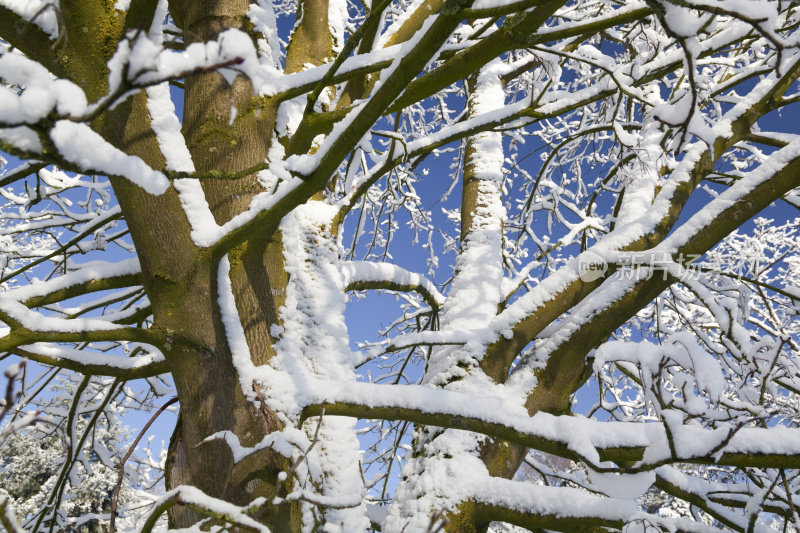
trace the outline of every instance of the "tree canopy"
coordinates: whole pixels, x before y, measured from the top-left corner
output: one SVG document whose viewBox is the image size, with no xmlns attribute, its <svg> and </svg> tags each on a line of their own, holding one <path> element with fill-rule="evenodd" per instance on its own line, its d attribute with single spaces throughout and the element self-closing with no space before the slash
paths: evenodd
<svg viewBox="0 0 800 533">
<path fill-rule="evenodd" d="M 800 66 L 800 4 L 786 0 L 127 0 L 0 0 L 0 351 L 7 379 L 0 442 L 0 523 L 9 531 L 121 530 L 387 532 L 565 531 L 686 532 L 800 531 L 800 320 L 800 132 L 797 128 Z M 159 457 L 140 442 L 165 408 L 179 412 L 172 439 Z M 49 467 L 22 480 L 32 459 L 13 458 L 37 443 Z M 143 423 L 125 438 L 118 427 L 134 416 Z M 102 487 L 93 502 L 85 487 Z"/>
</svg>

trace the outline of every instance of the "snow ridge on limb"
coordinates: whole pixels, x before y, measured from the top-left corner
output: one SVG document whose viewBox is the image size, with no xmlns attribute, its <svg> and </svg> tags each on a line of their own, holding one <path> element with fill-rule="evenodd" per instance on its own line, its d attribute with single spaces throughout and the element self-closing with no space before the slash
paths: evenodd
<svg viewBox="0 0 800 533">
<path fill-rule="evenodd" d="M 74 164 L 80 169 L 86 172 L 104 174 L 123 177 L 152 194 L 162 194 L 169 186 L 169 181 L 163 173 L 152 169 L 138 157 L 128 155 L 114 147 L 88 126 L 66 120 L 62 120 L 57 122 L 50 132 L 50 137 L 61 155 L 68 161 Z"/>
<path fill-rule="evenodd" d="M 203 515 L 219 519 L 229 524 L 260 533 L 270 533 L 270 529 L 251 517 L 247 513 L 265 504 L 263 497 L 253 501 L 250 505 L 242 507 L 234 505 L 228 502 L 209 496 L 193 486 L 179 486 L 169 491 L 156 501 L 153 510 L 146 519 L 141 529 L 142 533 L 148 533 L 152 531 L 161 516 L 174 506 L 179 505 L 186 506 Z"/>
<path fill-rule="evenodd" d="M 444 297 L 433 283 L 422 275 L 408 271 L 399 266 L 388 263 L 375 263 L 364 261 L 349 261 L 341 264 L 347 290 L 359 290 L 369 288 L 384 288 L 394 290 L 409 290 L 418 291 L 420 294 L 433 309 L 441 308 L 445 301 Z"/>
<path fill-rule="evenodd" d="M 471 330 L 482 326 L 493 318 L 503 297 L 503 272 L 502 227 L 507 214 L 502 202 L 502 185 L 504 156 L 501 133 L 486 131 L 469 138 L 465 153 L 462 210 L 462 250 L 458 257 L 453 282 L 444 307 L 441 328 L 443 332 Z M 427 525 L 433 512 L 456 512 L 458 505 L 469 498 L 459 493 L 474 479 L 488 478 L 490 474 L 478 456 L 483 437 L 470 433 L 424 427 L 415 428 L 415 445 L 419 453 L 406 464 L 403 473 L 404 479 L 396 491 L 400 498 L 390 506 L 385 525 L 389 530 L 413 529 L 420 530 Z M 474 392 L 492 390 L 494 385 L 479 368 L 480 349 L 471 338 L 465 345 L 456 347 L 436 347 L 430 352 L 424 383 L 434 391 L 439 388 Z M 504 88 L 497 71 L 503 64 L 497 60 L 483 68 L 470 79 L 469 116 L 492 112 L 503 107 L 505 100 Z"/>
<path fill-rule="evenodd" d="M 62 293 L 77 285 L 93 282 L 99 285 L 102 280 L 117 278 L 124 278 L 125 280 L 136 281 L 141 271 L 138 257 L 114 263 L 99 261 L 89 262 L 82 264 L 80 269 L 47 281 L 42 281 L 10 290 L 3 293 L 3 297 L 12 298 L 29 306 L 39 306 L 38 300 L 49 300 L 48 295 Z"/>
<path fill-rule="evenodd" d="M 345 278 L 339 267 L 339 250 L 330 226 L 336 211 L 335 207 L 319 202 L 311 201 L 284 220 L 281 229 L 286 246 L 285 255 L 289 279 L 284 306 L 281 310 L 282 331 L 275 346 L 279 363 L 286 374 L 284 378 L 293 381 L 307 391 L 306 383 L 313 376 L 351 383 L 355 381 L 354 357 L 347 343 L 347 332 L 343 317 L 345 301 Z M 359 498 L 352 503 L 352 495 L 362 495 L 365 489 L 359 465 L 359 445 L 354 433 L 355 419 L 323 415 L 317 421 L 310 420 L 303 426 L 309 437 L 320 440 L 315 450 L 319 458 L 319 468 L 325 473 L 316 490 L 325 500 L 351 502 L 342 507 L 322 508 L 306 507 L 306 520 L 315 523 L 319 519 L 333 527 L 356 531 L 369 527 L 365 503 Z"/>
<path fill-rule="evenodd" d="M 323 380 L 308 380 L 308 391 L 325 390 L 317 393 L 308 392 L 305 397 L 304 417 L 326 412 L 348 416 L 365 417 L 372 413 L 419 423 L 477 432 L 572 459 L 580 459 L 599 472 L 633 472 L 653 470 L 662 464 L 703 461 L 713 454 L 719 465 L 776 467 L 793 468 L 798 464 L 797 428 L 739 428 L 734 424 L 712 429 L 689 425 L 669 427 L 675 442 L 680 441 L 685 446 L 669 450 L 666 423 L 642 422 L 605 422 L 565 415 L 556 416 L 541 412 L 531 416 L 522 408 L 502 396 L 477 396 L 465 392 L 435 389 L 420 385 L 380 385 L 361 383 L 342 386 Z M 617 466 L 606 461 L 636 464 L 630 467 Z"/>
<path fill-rule="evenodd" d="M 354 383 L 355 358 L 346 343 L 347 334 L 341 312 L 345 303 L 345 283 L 343 273 L 337 268 L 338 248 L 329 229 L 336 207 L 312 201 L 303 209 L 296 210 L 282 224 L 289 277 L 285 304 L 281 311 L 282 326 L 273 326 L 277 356 L 266 367 L 255 367 L 252 362 L 230 288 L 227 259 L 223 259 L 220 268 L 220 302 L 229 342 L 243 391 L 254 401 L 263 401 L 289 424 L 294 423 L 301 409 L 296 402 L 313 393 L 307 384 L 320 377 Z M 363 481 L 357 467 L 359 454 L 354 432 L 355 419 L 323 415 L 317 420 L 309 420 L 303 427 L 307 435 L 306 456 L 310 469 L 301 471 L 309 478 L 296 480 L 296 488 L 302 492 L 286 495 L 288 499 L 300 499 L 305 502 L 305 520 L 312 524 L 317 520 L 350 530 L 362 530 L 369 524 L 364 503 L 359 497 L 357 504 L 317 508 L 314 502 L 352 502 L 352 495 L 364 492 Z"/>
</svg>

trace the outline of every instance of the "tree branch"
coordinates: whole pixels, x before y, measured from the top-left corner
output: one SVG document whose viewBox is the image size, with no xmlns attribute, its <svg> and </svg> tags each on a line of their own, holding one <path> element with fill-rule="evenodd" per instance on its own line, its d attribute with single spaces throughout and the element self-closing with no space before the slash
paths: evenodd
<svg viewBox="0 0 800 533">
<path fill-rule="evenodd" d="M 169 366 L 162 356 L 153 354 L 131 358 L 120 356 L 113 356 L 95 352 L 83 351 L 74 354 L 70 351 L 63 350 L 61 355 L 54 353 L 46 353 L 36 350 L 36 345 L 21 346 L 5 350 L 17 355 L 43 364 L 75 371 L 84 375 L 109 376 L 118 378 L 124 381 L 155 376 L 169 372 Z M 54 352 L 58 350 L 50 350 Z"/>
<path fill-rule="evenodd" d="M 142 284 L 141 274 L 137 273 L 135 274 L 125 274 L 104 278 L 90 280 L 52 291 L 42 295 L 34 296 L 23 301 L 24 305 L 30 308 L 39 307 L 72 298 L 89 294 L 96 292 L 140 285 Z"/>
<path fill-rule="evenodd" d="M 399 266 L 387 263 L 374 263 L 363 261 L 352 261 L 343 263 L 347 291 L 371 289 L 382 289 L 406 292 L 412 291 L 417 292 L 434 311 L 438 311 L 444 303 L 444 297 L 438 290 L 433 283 L 423 276 L 406 270 Z"/>
<path fill-rule="evenodd" d="M 66 77 L 66 72 L 63 64 L 55 59 L 54 49 L 58 45 L 58 41 L 51 40 L 50 36 L 33 23 L 24 19 L 6 7 L 0 5 L 0 37 L 32 59 L 41 64 L 58 77 Z"/>
<path fill-rule="evenodd" d="M 386 110 L 386 114 L 395 112 L 432 95 L 453 83 L 464 78 L 490 61 L 506 52 L 516 49 L 575 36 L 612 27 L 616 25 L 637 20 L 652 13 L 650 8 L 624 9 L 622 13 L 611 17 L 603 16 L 584 24 L 576 25 L 560 30 L 556 28 L 540 35 L 536 32 L 554 12 L 565 3 L 560 0 L 552 0 L 542 3 L 534 10 L 526 14 L 507 18 L 499 30 L 472 46 L 459 52 L 443 64 L 410 83 L 397 100 Z"/>
<path fill-rule="evenodd" d="M 800 446 L 787 447 L 790 442 L 800 443 L 800 430 L 791 428 L 743 428 L 731 438 L 716 461 L 707 454 L 684 454 L 673 457 L 652 458 L 633 467 L 600 467 L 599 462 L 611 461 L 619 465 L 630 465 L 641 461 L 649 446 L 660 447 L 665 438 L 664 423 L 599 422 L 565 415 L 557 416 L 541 413 L 528 417 L 505 416 L 499 399 L 490 397 L 476 398 L 465 394 L 419 386 L 370 385 L 375 391 L 382 389 L 379 400 L 366 403 L 345 400 L 311 404 L 303 408 L 301 420 L 323 414 L 368 419 L 402 420 L 418 424 L 470 431 L 589 465 L 597 471 L 632 473 L 652 470 L 666 464 L 678 463 L 715 464 L 735 467 L 800 468 Z M 727 430 L 709 430 L 691 426 L 681 426 L 681 438 L 693 442 L 712 442 L 727 435 Z M 366 384 L 350 385 L 351 393 L 339 395 L 357 397 Z M 777 442 L 785 443 L 783 453 L 774 453 Z M 410 397 L 425 398 L 426 406 Z M 337 387 L 320 383 L 323 390 Z M 597 453 L 595 461 L 589 456 Z"/>
</svg>

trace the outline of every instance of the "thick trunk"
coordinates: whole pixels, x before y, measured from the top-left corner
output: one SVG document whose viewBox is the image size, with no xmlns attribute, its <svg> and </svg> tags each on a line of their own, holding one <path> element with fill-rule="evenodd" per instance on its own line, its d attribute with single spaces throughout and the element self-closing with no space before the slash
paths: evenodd
<svg viewBox="0 0 800 533">
<path fill-rule="evenodd" d="M 274 497 L 277 492 L 277 473 L 287 467 L 283 457 L 262 453 L 258 466 L 251 462 L 234 465 L 229 447 L 222 440 L 199 444 L 208 436 L 219 431 L 230 430 L 239 436 L 243 445 L 253 445 L 278 426 L 275 416 L 266 410 L 256 411 L 245 399 L 232 361 L 217 305 L 216 260 L 192 244 L 189 227 L 174 189 L 156 198 L 121 180 L 114 180 L 115 189 L 141 259 L 147 292 L 153 308 L 154 326 L 165 332 L 169 342 L 162 348 L 169 363 L 180 401 L 181 413 L 169 450 L 167 480 L 168 488 L 190 483 L 212 496 L 241 504 L 248 503 L 258 496 Z M 286 280 L 280 265 L 275 265 L 275 251 L 264 253 L 265 245 L 257 243 L 242 247 L 239 268 L 232 271 L 241 316 L 247 316 L 246 329 L 250 341 L 261 349 L 254 351 L 254 358 L 264 361 L 269 357 L 271 342 L 261 336 L 276 319 L 276 304 L 270 296 L 284 292 L 270 289 L 270 275 Z M 109 139 L 127 151 L 138 155 L 157 168 L 163 167 L 163 161 L 149 126 L 144 93 L 116 109 L 106 122 L 125 126 L 106 129 Z M 272 516 L 262 517 L 278 531 L 296 531 L 300 524 L 296 506 L 284 505 L 270 510 Z M 200 517 L 179 506 L 172 509 L 171 522 L 175 527 L 189 526 Z M 218 202 L 217 216 L 228 203 Z M 276 250 L 275 244 L 265 246 L 269 250 Z"/>
<path fill-rule="evenodd" d="M 166 329 L 175 341 L 165 350 L 181 404 L 181 415 L 169 448 L 167 488 L 192 484 L 210 495 L 242 506 L 263 495 L 269 501 L 285 492 L 277 478 L 278 473 L 290 469 L 289 460 L 268 450 L 234 465 L 229 446 L 222 441 L 201 442 L 211 434 L 227 430 L 236 434 L 244 446 L 254 446 L 268 433 L 281 428 L 276 414 L 264 407 L 257 409 L 246 399 L 228 345 L 218 306 L 217 267 L 220 259 L 189 245 L 187 253 L 175 258 L 174 243 L 167 245 L 162 256 L 182 264 L 177 272 L 168 265 L 147 274 L 153 281 L 150 293 L 156 326 Z M 231 87 L 219 74 L 209 73 L 185 79 L 183 132 L 196 170 L 237 171 L 266 161 L 272 140 L 276 113 L 275 105 L 254 96 L 250 82 L 239 76 Z M 263 233 L 228 252 L 231 288 L 254 365 L 262 365 L 275 355 L 270 327 L 279 322 L 278 310 L 286 298 L 288 275 L 284 263 L 284 249 L 278 228 L 265 229 Z M 188 42 L 214 39 L 218 33 L 230 27 L 246 30 L 250 27 L 245 15 L 250 2 L 247 1 L 171 2 Z M 223 224 L 248 208 L 253 196 L 264 190 L 255 174 L 236 180 L 207 180 L 201 183 L 216 223 Z M 301 523 L 300 506 L 295 502 L 266 507 L 258 518 L 275 531 L 298 531 Z M 170 521 L 173 527 L 188 527 L 201 517 L 179 506 L 171 512 Z M 316 28 L 315 18 L 308 16 L 298 34 L 303 36 Z M 306 48 L 326 48 L 322 58 L 330 51 L 330 36 L 321 47 L 312 37 Z M 188 227 L 182 227 L 165 242 L 189 237 Z M 142 218 L 140 212 L 131 212 L 131 216 Z"/>
<path fill-rule="evenodd" d="M 168 488 L 183 484 L 192 484 L 212 496 L 243 506 L 261 495 L 270 500 L 279 493 L 278 473 L 289 468 L 286 459 L 274 453 L 259 454 L 259 461 L 247 461 L 234 465 L 228 445 L 221 440 L 199 444 L 212 433 L 228 430 L 237 435 L 244 446 L 252 446 L 280 426 L 275 414 L 265 408 L 257 410 L 246 400 L 228 345 L 218 306 L 217 269 L 219 258 L 200 253 L 194 268 L 174 289 L 178 297 L 172 297 L 163 288 L 153 295 L 174 311 L 160 315 L 154 302 L 155 323 L 175 332 L 176 342 L 168 356 L 181 404 L 181 418 L 170 446 Z M 231 88 L 215 73 L 187 82 L 184 128 L 188 146 L 198 170 L 241 170 L 266 159 L 274 113 L 269 108 L 260 113 L 248 82 L 239 77 Z M 287 278 L 282 263 L 281 241 L 268 235 L 243 244 L 229 253 L 231 268 L 230 279 L 254 364 L 265 364 L 273 354 L 270 326 L 278 322 L 277 311 L 283 300 Z M 254 175 L 235 181 L 213 180 L 202 184 L 217 223 L 224 223 L 247 208 L 253 196 L 263 190 Z M 297 506 L 287 504 L 266 509 L 260 518 L 275 531 L 297 531 L 301 519 Z M 200 517 L 184 509 L 175 511 L 171 518 L 175 527 L 187 527 Z M 240 112 L 229 126 L 229 112 L 234 105 Z"/>
<path fill-rule="evenodd" d="M 277 474 L 288 467 L 285 459 L 274 453 L 261 454 L 259 465 L 247 460 L 235 465 L 228 445 L 219 440 L 201 443 L 210 434 L 227 430 L 236 434 L 244 446 L 253 446 L 279 425 L 274 414 L 264 409 L 256 410 L 245 398 L 229 349 L 217 302 L 217 257 L 196 250 L 194 264 L 185 266 L 179 277 L 158 280 L 151 294 L 155 323 L 173 335 L 175 340 L 166 352 L 181 405 L 181 414 L 169 448 L 167 489 L 180 485 L 194 485 L 211 496 L 242 505 L 260 496 L 270 499 L 279 492 Z M 187 78 L 185 91 L 183 130 L 196 170 L 237 171 L 265 160 L 269 146 L 275 111 L 260 106 L 249 82 L 240 76 L 231 86 L 218 74 L 210 73 Z M 266 240 L 261 243 L 243 245 L 231 253 L 233 266 L 231 277 L 241 317 L 248 317 L 244 327 L 256 361 L 263 364 L 271 354 L 270 324 L 276 322 L 278 304 L 272 296 L 281 293 L 285 284 L 274 256 L 280 257 L 280 248 Z M 210 2 L 188 2 L 180 9 L 182 26 L 188 40 L 208 40 L 229 27 L 244 28 L 248 2 Z M 262 190 L 255 174 L 235 181 L 213 180 L 203 182 L 203 189 L 217 223 L 223 223 L 247 208 L 252 197 Z M 300 525 L 296 506 L 285 505 L 273 508 L 260 517 L 277 531 L 296 531 Z M 172 527 L 188 527 L 200 518 L 185 508 L 175 507 L 169 517 Z M 168 258 L 180 261 L 171 249 Z M 229 120 L 234 108 L 237 118 Z"/>
<path fill-rule="evenodd" d="M 153 303 L 156 324 L 175 332 L 176 342 L 167 354 L 181 403 L 181 417 L 169 448 L 167 488 L 189 483 L 211 495 L 242 506 L 263 495 L 269 501 L 285 492 L 276 475 L 290 468 L 288 459 L 268 450 L 234 465 L 231 452 L 223 441 L 200 443 L 211 434 L 228 429 L 237 435 L 243 446 L 254 446 L 268 433 L 281 428 L 276 414 L 264 407 L 257 409 L 246 400 L 228 345 L 218 306 L 217 269 L 220 257 L 198 256 L 192 268 L 168 290 L 161 286 L 152 296 L 162 304 Z M 275 105 L 253 96 L 251 83 L 241 76 L 230 87 L 219 74 L 211 73 L 187 78 L 184 96 L 184 133 L 196 170 L 238 171 L 266 161 L 273 136 L 276 112 Z M 266 229 L 263 233 L 228 252 L 231 287 L 253 363 L 262 366 L 275 354 L 270 326 L 279 323 L 278 311 L 285 299 L 288 277 L 284 262 L 284 249 L 278 228 Z M 187 2 L 180 11 L 182 28 L 190 41 L 213 39 L 221 31 L 231 27 L 248 30 L 245 14 L 250 2 L 210 2 Z M 264 190 L 255 174 L 236 180 L 208 180 L 201 183 L 216 223 L 223 224 L 248 208 L 253 196 Z M 298 531 L 301 523 L 300 507 L 296 502 L 266 507 L 258 517 L 274 531 Z M 174 527 L 188 527 L 200 517 L 183 508 L 170 515 Z M 330 36 L 321 47 L 312 39 L 306 48 L 330 50 Z M 299 31 L 300 36 L 313 25 L 317 18 L 307 17 Z"/>
<path fill-rule="evenodd" d="M 145 286 L 152 306 L 155 327 L 164 332 L 169 342 L 161 347 L 169 363 L 180 402 L 181 413 L 168 452 L 166 480 L 168 490 L 179 485 L 193 485 L 211 496 L 243 505 L 262 495 L 270 499 L 283 491 L 276 476 L 288 467 L 286 459 L 276 453 L 260 453 L 258 459 L 234 464 L 230 449 L 223 441 L 201 442 L 217 431 L 231 430 L 249 447 L 280 426 L 273 412 L 255 409 L 245 398 L 227 343 L 217 303 L 216 271 L 219 258 L 195 246 L 190 237 L 190 228 L 174 188 L 156 198 L 124 180 L 113 179 L 113 185 L 141 261 Z M 219 75 L 211 73 L 186 79 L 184 131 L 197 170 L 240 170 L 265 160 L 274 122 L 274 109 L 260 105 L 248 82 L 240 76 L 231 88 Z M 269 326 L 277 322 L 277 310 L 282 303 L 287 279 L 283 266 L 281 240 L 265 236 L 230 252 L 233 291 L 255 364 L 263 364 L 273 355 Z M 164 160 L 150 125 L 145 93 L 140 93 L 99 119 L 98 125 L 110 142 L 131 154 L 138 155 L 154 168 L 164 168 Z M 208 40 L 227 27 L 242 27 L 248 2 L 189 2 L 181 12 L 185 31 L 195 40 Z M 208 181 L 202 185 L 217 223 L 223 223 L 247 208 L 252 197 L 262 190 L 255 175 L 234 181 Z M 259 518 L 274 531 L 298 531 L 300 526 L 299 506 L 293 503 L 267 508 Z M 173 527 L 188 527 L 201 517 L 178 505 L 171 510 L 170 522 Z M 232 125 L 228 117 L 233 107 L 239 111 Z"/>
<path fill-rule="evenodd" d="M 202 442 L 208 436 L 219 431 L 228 430 L 237 435 L 244 446 L 252 446 L 280 425 L 273 414 L 266 410 L 256 410 L 244 397 L 236 370 L 233 366 L 224 331 L 215 301 L 203 297 L 203 290 L 189 293 L 181 305 L 203 307 L 206 320 L 201 323 L 191 320 L 192 315 L 185 315 L 172 321 L 178 331 L 189 331 L 208 337 L 205 345 L 199 346 L 179 341 L 171 347 L 169 355 L 173 377 L 181 403 L 180 419 L 170 444 L 166 482 L 169 489 L 181 485 L 194 485 L 211 496 L 242 505 L 260 496 L 272 499 L 279 490 L 278 472 L 288 468 L 286 460 L 274 453 L 259 454 L 259 462 L 245 461 L 234 465 L 229 446 L 222 440 Z M 264 514 L 260 517 L 277 531 L 296 531 L 300 525 L 295 506 L 285 505 L 277 507 L 268 507 L 269 514 Z M 176 527 L 188 527 L 200 518 L 186 509 L 176 508 L 171 517 L 171 524 Z M 203 278 L 213 280 L 213 273 L 205 272 Z M 199 287 L 203 280 L 198 279 L 195 288 Z M 216 287 L 212 287 L 211 294 L 216 294 Z"/>
</svg>

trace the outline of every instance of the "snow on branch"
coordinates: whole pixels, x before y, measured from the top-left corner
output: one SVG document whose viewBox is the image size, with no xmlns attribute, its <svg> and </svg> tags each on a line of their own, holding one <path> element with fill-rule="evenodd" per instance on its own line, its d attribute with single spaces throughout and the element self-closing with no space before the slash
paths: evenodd
<svg viewBox="0 0 800 533">
<path fill-rule="evenodd" d="M 379 418 L 410 421 L 416 423 L 472 431 L 564 457 L 584 462 L 597 471 L 641 472 L 654 469 L 663 464 L 712 461 L 719 465 L 800 468 L 800 430 L 793 428 L 743 428 L 734 426 L 711 429 L 688 425 L 670 425 L 671 440 L 664 423 L 603 422 L 571 416 L 555 416 L 542 412 L 529 417 L 499 397 L 486 397 L 416 385 L 337 384 L 333 382 L 311 380 L 304 394 L 303 417 L 317 416 L 321 413 L 362 418 Z M 606 461 L 622 464 L 634 463 L 632 467 L 616 466 Z M 669 441 L 679 444 L 675 450 L 670 450 Z"/>
<path fill-rule="evenodd" d="M 374 263 L 363 261 L 350 261 L 342 264 L 347 290 L 380 289 L 403 291 L 415 291 L 419 293 L 432 309 L 437 310 L 443 305 L 445 299 L 433 283 L 423 276 L 406 270 L 399 266 L 388 263 Z"/>
<path fill-rule="evenodd" d="M 127 380 L 154 376 L 168 372 L 169 368 L 161 352 L 157 351 L 140 356 L 128 357 L 67 348 L 56 344 L 36 343 L 7 349 L 18 355 L 39 363 L 70 369 L 85 375 L 109 376 L 123 378 Z"/>
<path fill-rule="evenodd" d="M 237 506 L 223 500 L 211 497 L 195 487 L 183 485 L 175 488 L 166 493 L 154 504 L 154 508 L 145 521 L 141 529 L 142 533 L 148 533 L 152 531 L 160 517 L 172 507 L 178 505 L 185 506 L 207 517 L 217 519 L 234 526 L 238 526 L 246 531 L 253 531 L 259 533 L 270 533 L 270 529 L 257 521 L 248 514 L 264 506 L 267 501 L 263 498 L 258 498 L 246 506 Z"/>
<path fill-rule="evenodd" d="M 28 23 L 36 25 L 52 39 L 56 39 L 59 35 L 57 6 L 46 0 L 36 0 L 21 2 L 18 0 L 2 0 L 0 6 L 4 7 L 23 19 Z"/>
<path fill-rule="evenodd" d="M 36 361 L 92 374 L 137 377 L 156 375 L 167 370 L 162 355 L 158 351 L 141 357 L 127 358 L 73 349 L 46 343 L 119 340 L 124 341 L 138 341 L 157 346 L 161 344 L 161 336 L 153 330 L 123 326 L 113 320 L 120 320 L 124 324 L 128 314 L 123 313 L 116 317 L 107 314 L 104 318 L 80 318 L 83 307 L 71 308 L 72 317 L 62 318 L 56 315 L 46 315 L 32 309 L 96 291 L 100 291 L 140 284 L 138 258 L 117 263 L 93 262 L 84 264 L 82 268 L 47 281 L 41 281 L 7 291 L 0 296 L 0 315 L 7 326 L 0 340 L 0 347 Z M 93 302 L 85 307 L 91 310 Z"/>
</svg>

